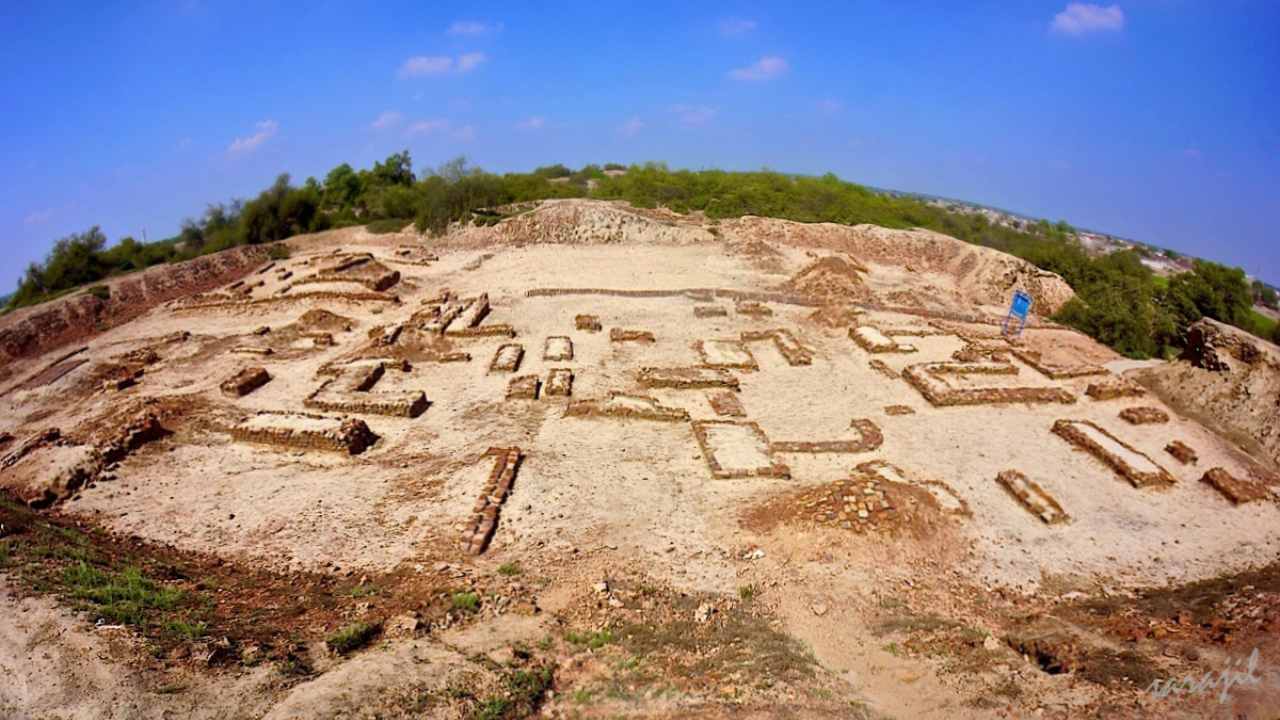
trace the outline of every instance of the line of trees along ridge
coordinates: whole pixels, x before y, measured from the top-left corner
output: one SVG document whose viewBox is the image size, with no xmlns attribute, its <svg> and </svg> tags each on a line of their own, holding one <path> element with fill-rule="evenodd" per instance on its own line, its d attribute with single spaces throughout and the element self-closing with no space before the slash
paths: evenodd
<svg viewBox="0 0 1280 720">
<path fill-rule="evenodd" d="M 526 201 L 580 197 L 625 200 L 639 207 L 666 207 L 678 212 L 701 211 L 713 219 L 755 215 L 809 222 L 868 223 L 893 228 L 926 228 L 1012 254 L 1062 276 L 1078 294 L 1053 318 L 1082 331 L 1129 357 L 1167 356 L 1181 346 L 1186 327 L 1205 315 L 1280 342 L 1280 326 L 1251 310 L 1255 301 L 1275 305 L 1275 291 L 1260 283 L 1250 284 L 1242 270 L 1198 260 L 1191 271 L 1165 278 L 1154 275 L 1136 249 L 1093 258 L 1075 241 L 1071 225 L 1044 221 L 993 225 L 982 214 L 954 212 L 911 196 L 874 191 L 829 174 L 818 177 L 789 175 L 771 171 L 744 172 L 671 170 L 664 164 L 586 166 L 576 171 L 558 163 L 523 173 L 493 174 L 471 166 L 462 157 L 416 174 L 407 149 L 360 171 L 345 163 L 332 169 L 323 179 L 309 178 L 299 186 L 285 173 L 254 198 L 209 205 L 201 217 L 184 221 L 177 236 L 146 244 L 127 236 L 111 246 L 99 226 L 58 240 L 43 262 L 30 264 L 5 309 L 38 303 L 111 276 L 247 244 L 273 243 L 297 234 L 363 224 L 376 231 L 393 231 L 413 222 L 420 232 L 439 235 L 454 221 L 493 225 L 504 217 L 493 209 Z"/>
</svg>

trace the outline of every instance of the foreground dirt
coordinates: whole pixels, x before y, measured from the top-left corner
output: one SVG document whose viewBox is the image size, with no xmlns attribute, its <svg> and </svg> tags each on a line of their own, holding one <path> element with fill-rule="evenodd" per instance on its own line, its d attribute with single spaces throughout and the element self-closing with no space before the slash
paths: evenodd
<svg viewBox="0 0 1280 720">
<path fill-rule="evenodd" d="M 590 201 L 550 202 L 486 228 L 455 228 L 443 239 L 349 229 L 291 240 L 292 256 L 42 355 L 14 360 L 0 389 L 0 715 L 20 717 L 1082 717 L 1263 717 L 1280 702 L 1275 639 L 1280 628 L 1280 514 L 1267 458 L 1212 421 L 1104 369 L 1118 358 L 1085 337 L 1037 318 L 1016 344 L 999 337 L 1004 301 L 1018 287 L 1049 309 L 1072 296 L 1062 281 L 1008 257 L 930 233 L 745 219 L 727 223 Z M 1165 681 L 1224 671 L 1240 681 L 1227 692 L 1169 693 Z M 1176 439 L 1197 456 L 1185 464 L 1165 449 Z M 1224 490 L 1200 480 L 1211 467 L 1224 470 Z M 998 482 L 1011 470 L 1027 481 L 1014 491 Z"/>
</svg>

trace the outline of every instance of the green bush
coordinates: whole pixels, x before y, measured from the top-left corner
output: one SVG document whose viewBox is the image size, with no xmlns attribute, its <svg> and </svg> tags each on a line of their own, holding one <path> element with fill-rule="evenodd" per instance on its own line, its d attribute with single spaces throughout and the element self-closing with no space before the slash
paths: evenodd
<svg viewBox="0 0 1280 720">
<path fill-rule="evenodd" d="M 371 222 L 366 225 L 366 230 L 373 234 L 381 234 L 398 233 L 414 221 L 410 219 L 396 218 L 390 218 Z"/>
<path fill-rule="evenodd" d="M 102 301 L 110 300 L 111 294 L 110 288 L 104 285 L 96 285 L 90 287 L 86 290 L 87 294 L 91 295 Z"/>
<path fill-rule="evenodd" d="M 380 630 L 380 626 L 375 623 L 358 622 L 344 627 L 326 639 L 326 645 L 337 654 L 344 655 L 364 647 L 370 643 Z"/>
</svg>

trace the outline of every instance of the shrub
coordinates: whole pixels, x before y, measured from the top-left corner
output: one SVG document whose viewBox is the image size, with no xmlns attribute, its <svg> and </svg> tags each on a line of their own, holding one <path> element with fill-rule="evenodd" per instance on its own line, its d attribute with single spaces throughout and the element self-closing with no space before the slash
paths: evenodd
<svg viewBox="0 0 1280 720">
<path fill-rule="evenodd" d="M 400 218 L 390 218 L 375 221 L 366 225 L 366 230 L 373 234 L 379 234 L 398 233 L 413 222 L 413 220 Z"/>
<path fill-rule="evenodd" d="M 452 605 L 454 609 L 473 613 L 479 611 L 480 602 L 480 598 L 478 594 L 474 592 L 458 592 L 453 594 L 452 599 Z"/>
<path fill-rule="evenodd" d="M 326 639 L 326 645 L 334 652 L 341 655 L 345 655 L 368 645 L 380 630 L 380 626 L 375 623 L 356 622 L 341 629 Z"/>
<path fill-rule="evenodd" d="M 267 256 L 272 260 L 278 261 L 288 259 L 291 255 L 290 247 L 283 243 L 274 243 L 267 248 Z"/>
<path fill-rule="evenodd" d="M 105 301 L 109 300 L 111 296 L 111 292 L 109 287 L 104 285 L 94 285 L 96 286 L 89 287 L 86 292 L 100 300 Z"/>
</svg>

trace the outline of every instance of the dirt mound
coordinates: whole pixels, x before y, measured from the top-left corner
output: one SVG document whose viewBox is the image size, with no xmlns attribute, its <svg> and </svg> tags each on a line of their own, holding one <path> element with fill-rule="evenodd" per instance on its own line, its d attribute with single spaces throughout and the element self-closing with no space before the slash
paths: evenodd
<svg viewBox="0 0 1280 720">
<path fill-rule="evenodd" d="M 1013 289 L 1022 289 L 1030 293 L 1036 301 L 1036 310 L 1043 315 L 1051 314 L 1074 296 L 1074 291 L 1056 274 L 1040 270 L 1031 264 L 995 250 L 969 244 L 951 237 L 927 230 L 896 230 L 870 225 L 847 226 L 829 223 L 805 223 L 750 216 L 721 223 L 726 238 L 768 237 L 796 247 L 842 251 L 864 263 L 901 266 L 912 272 L 926 271 L 954 277 L 961 296 L 976 304 L 1005 305 Z"/>
<path fill-rule="evenodd" d="M 803 294 L 830 301 L 863 301 L 869 299 L 872 293 L 861 276 L 867 272 L 866 268 L 837 256 L 830 256 L 821 259 L 806 267 L 781 286 L 782 290 Z"/>
<path fill-rule="evenodd" d="M 1133 377 L 1181 414 L 1191 416 L 1256 456 L 1268 458 L 1274 466 L 1280 466 L 1280 356 L 1275 347 L 1232 327 L 1206 319 L 1193 325 L 1188 335 L 1188 345 L 1182 360 L 1136 371 Z"/>
<path fill-rule="evenodd" d="M 350 330 L 354 322 L 350 319 L 324 309 L 314 309 L 308 311 L 299 317 L 294 326 L 301 331 L 343 331 Z"/>
<path fill-rule="evenodd" d="M 43 353 L 53 348 L 95 335 L 104 329 L 124 323 L 167 301 L 210 290 L 243 277 L 267 257 L 262 247 L 241 247 L 183 262 L 157 267 L 104 283 L 110 290 L 110 297 L 105 300 L 85 292 L 30 308 L 14 311 L 0 320 L 0 357 L 11 360 Z"/>
<path fill-rule="evenodd" d="M 451 232 L 447 240 L 466 245 L 520 245 L 546 243 L 577 244 L 647 243 L 683 245 L 715 241 L 715 236 L 696 219 L 667 212 L 636 209 L 623 202 L 575 200 L 546 200 L 536 208 L 489 227 L 462 227 Z"/>
</svg>

